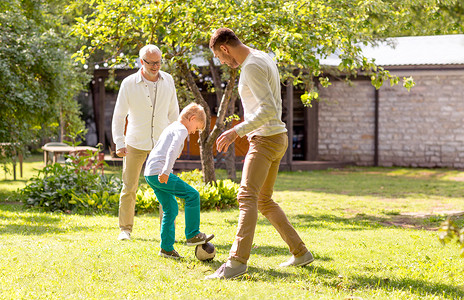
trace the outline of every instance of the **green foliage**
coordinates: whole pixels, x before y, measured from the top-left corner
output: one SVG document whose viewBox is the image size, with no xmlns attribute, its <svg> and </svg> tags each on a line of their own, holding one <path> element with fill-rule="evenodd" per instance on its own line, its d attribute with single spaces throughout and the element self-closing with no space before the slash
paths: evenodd
<svg viewBox="0 0 464 300">
<path fill-rule="evenodd" d="M 201 201 L 201 209 L 205 210 L 212 209 L 222 209 L 236 207 L 238 206 L 237 197 L 238 190 L 239 186 L 231 180 L 228 179 L 224 180 L 216 180 L 215 182 L 207 183 L 204 185 L 197 188 L 199 192 Z"/>
<path fill-rule="evenodd" d="M 151 213 L 159 210 L 159 203 L 153 190 L 149 187 L 143 186 L 141 186 L 137 192 L 136 197 L 136 204 L 135 209 L 136 213 L 140 214 L 141 213 Z"/>
<path fill-rule="evenodd" d="M 386 81 L 398 85 L 398 77 L 386 70 L 376 66 L 375 62 L 364 57 L 361 52 L 361 45 L 373 44 L 388 36 L 464 33 L 463 16 L 464 8 L 462 2 L 433 0 L 421 1 L 412 0 L 404 1 L 373 0 L 367 1 L 344 0 L 266 1 L 162 1 L 150 2 L 107 0 L 95 0 L 86 8 L 91 12 L 77 19 L 77 23 L 73 28 L 73 34 L 80 37 L 84 45 L 76 54 L 75 59 L 83 64 L 91 60 L 96 53 L 105 57 L 107 63 L 132 65 L 140 47 L 150 42 L 160 46 L 168 63 L 179 76 L 178 86 L 186 79 L 181 68 L 175 68 L 180 63 L 189 63 L 193 56 L 202 55 L 208 60 L 212 57 L 206 46 L 213 29 L 223 26 L 233 28 L 244 43 L 261 50 L 274 53 L 280 68 L 283 82 L 292 77 L 294 85 L 301 84 L 307 89 L 302 99 L 306 106 L 319 96 L 313 77 L 325 78 L 320 82 L 324 88 L 330 85 L 327 75 L 341 73 L 355 76 L 359 73 L 371 76 L 373 85 L 378 88 Z M 320 60 L 334 54 L 340 58 L 341 62 L 337 69 L 322 67 Z M 191 73 L 196 76 L 201 73 L 198 67 L 189 65 Z M 413 85 L 413 80 L 404 78 L 404 87 L 410 89 Z M 217 85 L 213 89 L 222 89 Z"/>
<path fill-rule="evenodd" d="M 88 129 L 78 129 L 77 131 L 71 130 L 70 131 L 66 136 L 70 141 L 65 140 L 63 141 L 64 143 L 74 147 L 79 146 L 85 138 L 85 135 L 88 131 Z M 100 143 L 96 145 L 98 148 L 100 152 L 102 144 Z M 96 158 L 96 152 L 93 158 Z M 90 154 L 93 152 L 89 151 L 88 153 Z"/>
<path fill-rule="evenodd" d="M 407 78 L 405 77 L 403 77 L 403 86 L 408 89 L 409 92 L 410 90 L 415 84 L 415 83 L 412 77 L 411 76 Z"/>
<path fill-rule="evenodd" d="M 78 195 L 72 192 L 72 198 L 69 202 L 70 205 L 75 205 L 74 211 L 81 213 L 98 214 L 110 213 L 111 214 L 118 214 L 119 193 L 115 193 L 111 194 L 106 191 L 99 191 L 91 194 L 86 193 Z"/>
<path fill-rule="evenodd" d="M 459 34 L 464 33 L 464 2 L 457 0 L 428 0 L 384 1 L 371 1 L 367 2 L 371 10 L 365 12 L 368 16 L 367 20 L 371 23 L 372 31 L 374 35 L 382 37 L 405 36 L 435 35 L 450 34 Z"/>
<path fill-rule="evenodd" d="M 45 166 L 42 170 L 40 170 L 20 192 L 20 198 L 26 206 L 39 207 L 49 211 L 58 211 L 78 213 L 116 213 L 119 200 L 119 193 L 121 189 L 121 181 L 118 177 L 101 175 L 97 173 L 90 172 L 85 168 L 89 166 L 89 160 L 91 155 L 78 158 L 73 157 L 69 157 L 70 161 L 64 165 L 57 163 Z"/>
<path fill-rule="evenodd" d="M 47 166 L 38 172 L 21 191 L 19 197 L 28 207 L 40 207 L 47 211 L 59 211 L 71 213 L 98 214 L 117 214 L 118 210 L 120 192 L 122 185 L 120 178 L 113 176 L 107 176 L 92 172 L 88 170 L 95 162 L 95 154 L 90 153 L 77 157 L 69 156 L 65 165 L 57 163 Z M 218 180 L 213 183 L 204 184 L 200 170 L 196 170 L 188 172 L 183 172 L 178 176 L 198 190 L 200 194 L 201 210 L 232 208 L 237 206 L 237 196 L 239 185 L 229 180 Z M 158 210 L 159 204 L 153 191 L 150 187 L 142 185 L 136 195 L 136 205 L 135 210 L 137 214 L 152 213 Z M 179 199 L 179 207 L 184 207 L 184 201 Z"/>
<path fill-rule="evenodd" d="M 10 174 L 14 171 L 12 169 L 14 168 L 19 161 L 21 155 L 25 156 L 25 154 L 28 154 L 28 151 L 22 147 L 19 143 L 3 143 L 0 147 L 0 162 L 1 166 L 0 168 L 5 172 L 5 176 L 7 173 Z M 10 169 L 10 167 L 14 167 Z"/>
<path fill-rule="evenodd" d="M 200 200 L 201 210 L 223 209 L 228 208 L 237 207 L 237 196 L 239 185 L 229 180 L 218 180 L 212 183 L 204 183 L 202 174 L 198 169 L 191 171 L 182 172 L 177 176 L 193 187 L 200 193 Z M 159 204 L 152 188 L 145 186 L 141 186 L 137 193 L 136 208 L 136 212 L 141 213 L 148 213 L 157 211 Z M 181 199 L 177 199 L 180 207 L 184 207 L 184 201 Z"/>
<path fill-rule="evenodd" d="M 201 210 L 222 209 L 236 207 L 238 207 L 237 196 L 239 185 L 231 180 L 217 180 L 211 183 L 204 183 L 201 172 L 197 170 L 187 172 L 183 172 L 178 175 L 179 177 L 198 191 L 200 195 Z"/>
<path fill-rule="evenodd" d="M 231 115 L 226 117 L 224 122 L 225 124 L 235 121 L 233 120 L 237 121 L 240 121 L 240 117 L 238 115 L 234 114 Z"/>
<path fill-rule="evenodd" d="M 457 222 L 450 216 L 451 217 L 448 217 L 446 221 L 442 223 L 440 228 L 439 231 L 439 240 L 444 244 L 446 244 L 454 241 L 459 244 L 460 244 L 460 256 L 464 258 L 464 227 L 460 228 Z"/>
<path fill-rule="evenodd" d="M 69 53 L 72 49 L 73 42 L 67 34 L 67 29 L 59 22 L 58 1 L 47 2 L 43 1 L 11 0 L 4 0 L 0 13 L 0 77 L 0 142 L 17 142 L 20 148 L 41 137 L 49 137 L 58 134 L 58 124 L 62 126 L 64 131 L 70 128 L 83 128 L 84 124 L 79 117 L 79 107 L 73 98 L 76 93 L 81 90 L 86 79 L 83 73 L 77 71 Z"/>
<path fill-rule="evenodd" d="M 95 62 L 106 63 L 110 66 L 133 66 L 139 49 L 147 43 L 153 43 L 161 48 L 168 69 L 174 75 L 180 101 L 189 103 L 193 97 L 196 102 L 206 104 L 200 93 L 200 88 L 192 78 L 202 82 L 202 88 L 220 91 L 226 78 L 232 78 L 230 68 L 223 66 L 222 80 L 213 80 L 207 76 L 199 76 L 207 69 L 191 64 L 192 58 L 202 57 L 209 62 L 210 70 L 213 65 L 212 53 L 207 47 L 212 30 L 225 26 L 233 29 L 244 43 L 254 48 L 273 54 L 281 72 L 281 79 L 285 84 L 289 80 L 306 90 L 301 99 L 305 106 L 311 106 L 311 101 L 319 99 L 319 90 L 316 78 L 322 78 L 319 82 L 322 87 L 330 87 L 330 75 L 341 75 L 349 79 L 361 74 L 370 76 L 372 85 L 379 89 L 385 82 L 395 85 L 399 83 L 399 78 L 382 67 L 378 67 L 374 61 L 363 56 L 361 45 L 374 45 L 377 41 L 389 36 L 396 36 L 402 33 L 418 34 L 425 33 L 420 29 L 427 28 L 426 32 L 455 33 L 463 32 L 462 5 L 456 1 L 428 0 L 424 1 L 410 0 L 405 1 L 373 0 L 364 1 L 352 0 L 286 0 L 266 1 L 244 0 L 180 1 L 94 0 L 82 5 L 88 13 L 77 17 L 72 33 L 81 39 L 82 47 L 74 54 L 75 61 L 92 69 Z M 218 118 L 215 129 L 200 136 L 200 143 L 203 149 L 212 149 L 216 135 L 224 122 Z M 341 62 L 337 68 L 330 68 L 322 65 L 321 60 L 333 55 L 338 56 Z M 214 167 L 209 159 L 202 158 L 205 163 L 205 181 L 213 181 Z M 409 90 L 414 84 L 412 78 L 403 78 L 403 86 Z M 223 102 L 231 100 L 228 96 L 223 98 Z M 77 1 L 72 1 L 75 8 Z"/>
</svg>

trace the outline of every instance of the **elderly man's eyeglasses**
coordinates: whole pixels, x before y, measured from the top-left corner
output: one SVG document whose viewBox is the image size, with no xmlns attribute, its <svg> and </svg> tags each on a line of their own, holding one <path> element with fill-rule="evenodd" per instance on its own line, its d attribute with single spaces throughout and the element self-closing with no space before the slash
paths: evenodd
<svg viewBox="0 0 464 300">
<path fill-rule="evenodd" d="M 157 61 L 153 62 L 149 62 L 146 60 L 142 58 L 143 61 L 149 66 L 160 66 L 162 62 L 162 60 Z"/>
</svg>

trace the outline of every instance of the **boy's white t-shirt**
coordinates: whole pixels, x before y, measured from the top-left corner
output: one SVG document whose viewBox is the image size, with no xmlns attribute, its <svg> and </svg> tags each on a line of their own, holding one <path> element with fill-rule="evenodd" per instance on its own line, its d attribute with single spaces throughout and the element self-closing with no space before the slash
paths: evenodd
<svg viewBox="0 0 464 300">
<path fill-rule="evenodd" d="M 146 163 L 144 174 L 146 176 L 151 176 L 163 174 L 169 175 L 172 171 L 175 162 L 183 150 L 184 142 L 188 135 L 188 130 L 181 122 L 175 121 L 167 127 L 165 129 L 161 134 L 155 146 L 150 153 Z"/>
</svg>

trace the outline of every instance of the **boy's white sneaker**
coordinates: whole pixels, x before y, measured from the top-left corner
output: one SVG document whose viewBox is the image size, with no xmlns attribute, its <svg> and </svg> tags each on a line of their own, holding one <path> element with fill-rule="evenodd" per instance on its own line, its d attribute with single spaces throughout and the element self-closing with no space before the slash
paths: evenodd
<svg viewBox="0 0 464 300">
<path fill-rule="evenodd" d="M 121 231 L 118 237 L 118 240 L 129 240 L 131 239 L 130 234 L 130 232 L 125 231 Z"/>
</svg>

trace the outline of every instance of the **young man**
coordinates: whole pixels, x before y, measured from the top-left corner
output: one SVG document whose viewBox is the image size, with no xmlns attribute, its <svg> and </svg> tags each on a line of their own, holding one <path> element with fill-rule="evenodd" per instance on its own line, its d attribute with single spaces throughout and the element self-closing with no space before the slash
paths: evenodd
<svg viewBox="0 0 464 300">
<path fill-rule="evenodd" d="M 203 244 L 212 239 L 214 235 L 207 235 L 199 231 L 200 219 L 200 197 L 198 191 L 186 183 L 181 179 L 172 173 L 172 169 L 176 160 L 182 152 L 184 142 L 188 135 L 200 130 L 204 130 L 206 122 L 206 115 L 203 109 L 199 104 L 191 103 L 182 110 L 178 120 L 167 127 L 162 133 L 156 145 L 148 157 L 144 174 L 147 182 L 154 191 L 160 204 L 161 204 L 164 210 L 161 227 L 161 249 L 158 255 L 168 258 L 179 259 L 181 257 L 173 247 L 175 239 L 175 219 L 178 214 L 178 206 L 176 196 L 185 200 L 185 234 L 187 241 L 187 246 L 193 246 Z"/>
<path fill-rule="evenodd" d="M 121 84 L 113 115 L 112 126 L 112 133 L 117 155 L 124 158 L 122 175 L 123 181 L 123 186 L 120 197 L 119 212 L 119 225 L 120 229 L 119 240 L 129 240 L 133 228 L 136 197 L 139 178 L 143 164 L 156 143 L 162 131 L 171 123 L 177 120 L 179 113 L 179 109 L 174 82 L 171 75 L 160 70 L 162 58 L 162 54 L 159 48 L 154 45 L 146 45 L 138 52 L 142 66 L 138 72 L 125 78 Z M 125 133 L 126 118 L 127 116 L 127 129 Z"/>
<path fill-rule="evenodd" d="M 277 66 L 270 56 L 263 52 L 251 48 L 241 43 L 233 31 L 227 28 L 220 28 L 213 33 L 209 45 L 214 54 L 222 63 L 234 68 L 241 66 L 241 72 L 238 89 L 244 110 L 244 121 L 233 128 L 224 132 L 217 140 L 217 151 L 226 151 L 231 143 L 239 136 L 247 135 L 249 142 L 249 150 L 245 158 L 238 198 L 240 213 L 236 237 L 230 252 L 228 261 L 221 266 L 215 273 L 206 277 L 208 279 L 229 279 L 245 273 L 247 269 L 247 261 L 250 255 L 257 219 L 258 209 L 277 230 L 283 239 L 288 245 L 293 256 L 280 266 L 301 266 L 311 263 L 314 259 L 278 204 L 272 200 L 273 188 L 277 175 L 280 162 L 288 146 L 288 138 L 285 123 L 281 122 L 282 106 L 280 83 L 280 78 Z"/>
</svg>

